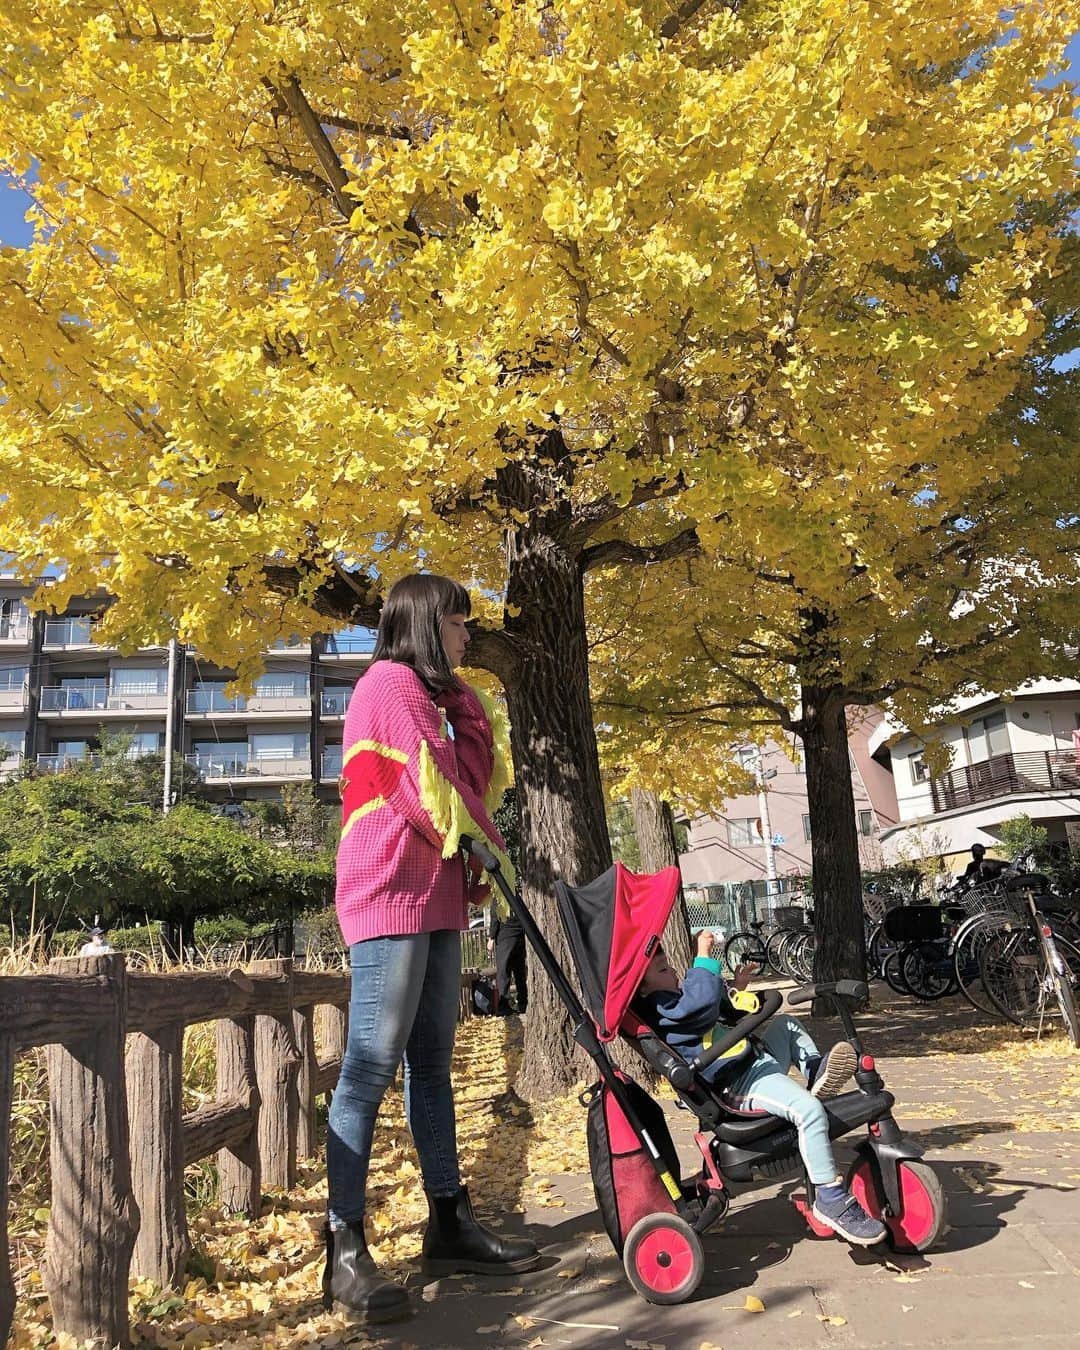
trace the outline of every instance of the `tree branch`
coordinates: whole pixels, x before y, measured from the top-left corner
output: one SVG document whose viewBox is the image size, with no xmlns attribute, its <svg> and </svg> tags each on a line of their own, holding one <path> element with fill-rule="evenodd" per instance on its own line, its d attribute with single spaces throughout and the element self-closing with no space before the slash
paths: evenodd
<svg viewBox="0 0 1080 1350">
<path fill-rule="evenodd" d="M 684 24 L 694 17 L 708 0 L 685 0 L 675 13 L 664 20 L 660 27 L 660 36 L 669 41 L 678 34 Z M 727 7 L 734 11 L 737 7 L 737 0 L 730 0 Z"/>
<path fill-rule="evenodd" d="M 614 562 L 621 562 L 634 565 L 646 565 L 669 560 L 690 552 L 697 552 L 700 546 L 695 526 L 690 526 L 664 542 L 651 545 L 640 545 L 617 539 L 604 541 L 583 550 L 580 556 L 580 564 L 584 572 Z"/>
<path fill-rule="evenodd" d="M 285 105 L 298 122 L 304 134 L 311 145 L 324 172 L 335 204 L 339 212 L 346 220 L 350 219 L 353 209 L 345 190 L 348 184 L 348 176 L 337 153 L 322 126 L 319 118 L 310 105 L 295 76 L 290 76 L 278 86 L 265 77 L 263 82 Z"/>
</svg>

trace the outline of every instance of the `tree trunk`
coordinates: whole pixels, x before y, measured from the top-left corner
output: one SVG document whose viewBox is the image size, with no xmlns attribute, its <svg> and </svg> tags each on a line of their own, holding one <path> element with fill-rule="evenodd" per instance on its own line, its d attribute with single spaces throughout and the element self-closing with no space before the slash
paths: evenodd
<svg viewBox="0 0 1080 1350">
<path fill-rule="evenodd" d="M 511 626 L 517 657 L 511 670 L 503 672 L 511 724 L 511 740 L 521 821 L 521 883 L 523 896 L 564 970 L 574 971 L 554 901 L 554 882 L 559 877 L 571 886 L 590 881 L 612 865 L 590 697 L 583 577 L 576 557 L 548 534 L 526 528 L 510 541 L 507 606 L 518 613 Z M 533 951 L 529 952 L 529 1010 L 519 1088 L 527 1096 L 541 1098 L 565 1090 L 589 1070 L 574 1052 L 573 1030 L 563 1006 Z"/>
<path fill-rule="evenodd" d="M 866 979 L 866 964 L 861 875 L 849 756 L 846 713 L 841 688 L 802 685 L 802 735 L 811 835 L 816 946 L 814 980 L 829 981 L 843 978 Z"/>
<path fill-rule="evenodd" d="M 643 870 L 647 872 L 657 872 L 672 866 L 679 868 L 671 806 L 657 795 L 639 788 L 631 790 L 631 807 Z M 669 960 L 677 970 L 688 969 L 692 960 L 692 947 L 688 919 L 680 876 L 678 896 L 664 934 L 664 948 Z"/>
</svg>

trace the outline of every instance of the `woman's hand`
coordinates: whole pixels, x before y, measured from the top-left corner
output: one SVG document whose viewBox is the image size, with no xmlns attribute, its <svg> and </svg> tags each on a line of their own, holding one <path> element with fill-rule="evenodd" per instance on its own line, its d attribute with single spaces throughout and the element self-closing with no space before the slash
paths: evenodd
<svg viewBox="0 0 1080 1350">
<path fill-rule="evenodd" d="M 698 934 L 696 938 L 696 956 L 708 958 L 711 954 L 712 948 L 716 941 L 715 936 L 711 931 L 706 930 Z"/>
<path fill-rule="evenodd" d="M 736 968 L 733 979 L 733 988 L 737 991 L 743 991 L 747 988 L 754 973 L 753 964 L 743 963 Z"/>
<path fill-rule="evenodd" d="M 495 939 L 489 939 L 487 943 L 487 951 L 489 955 L 493 955 L 495 951 Z"/>
</svg>

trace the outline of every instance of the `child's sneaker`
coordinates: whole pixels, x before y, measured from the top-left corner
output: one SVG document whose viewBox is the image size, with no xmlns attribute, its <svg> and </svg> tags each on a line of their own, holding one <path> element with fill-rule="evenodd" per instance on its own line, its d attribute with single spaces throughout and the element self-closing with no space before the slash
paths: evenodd
<svg viewBox="0 0 1080 1350">
<path fill-rule="evenodd" d="M 883 1240 L 886 1236 L 885 1225 L 868 1214 L 856 1198 L 839 1185 L 817 1188 L 812 1211 L 814 1217 L 854 1245 L 869 1247 Z"/>
<path fill-rule="evenodd" d="M 840 1088 L 844 1086 L 853 1075 L 857 1064 L 857 1057 L 853 1046 L 847 1041 L 840 1041 L 831 1048 L 819 1063 L 809 1085 L 810 1094 L 816 1098 L 836 1096 Z"/>
</svg>

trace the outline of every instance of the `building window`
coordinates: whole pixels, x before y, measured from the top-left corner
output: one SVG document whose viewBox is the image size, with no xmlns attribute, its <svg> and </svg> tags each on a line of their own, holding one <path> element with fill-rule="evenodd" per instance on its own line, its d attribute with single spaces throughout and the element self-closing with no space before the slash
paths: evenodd
<svg viewBox="0 0 1080 1350">
<path fill-rule="evenodd" d="M 309 738 L 307 733 L 297 733 L 288 732 L 282 733 L 253 734 L 250 738 L 251 755 L 255 760 L 274 759 L 293 759 L 307 756 L 309 752 Z"/>
<path fill-rule="evenodd" d="M 727 834 L 729 847 L 742 848 L 753 846 L 759 842 L 757 831 L 758 822 L 756 818 L 727 819 Z"/>
<path fill-rule="evenodd" d="M 19 639 L 28 635 L 30 619 L 29 612 L 23 601 L 10 599 L 0 600 L 0 639 Z"/>
<path fill-rule="evenodd" d="M 20 690 L 28 680 L 29 670 L 28 666 L 16 666 L 5 668 L 0 668 L 0 690 Z"/>
<path fill-rule="evenodd" d="M 871 810 L 859 810 L 858 817 L 859 833 L 864 836 L 872 836 L 874 832 L 874 812 Z"/>
<path fill-rule="evenodd" d="M 161 753 L 164 739 L 163 734 L 156 731 L 146 731 L 133 728 L 129 729 L 118 728 L 117 735 L 121 737 L 126 744 L 125 752 L 127 757 L 132 759 Z"/>
<path fill-rule="evenodd" d="M 167 690 L 167 670 L 163 667 L 140 668 L 136 667 L 116 667 L 110 672 L 111 693 L 121 697 L 127 696 L 165 694 Z"/>
<path fill-rule="evenodd" d="M 909 761 L 911 776 L 911 780 L 913 784 L 918 784 L 929 781 L 930 777 L 929 770 L 922 756 L 920 755 L 910 757 Z"/>
<path fill-rule="evenodd" d="M 255 682 L 255 695 L 266 697 L 297 697 L 309 695 L 308 675 L 294 672 L 271 672 L 260 676 Z"/>
<path fill-rule="evenodd" d="M 25 736 L 22 731 L 5 730 L 0 732 L 0 762 L 23 753 Z"/>
<path fill-rule="evenodd" d="M 802 822 L 805 842 L 811 841 L 811 818 L 809 814 L 802 814 Z"/>
<path fill-rule="evenodd" d="M 1010 739 L 1005 711 L 999 711 L 975 720 L 965 731 L 971 763 L 980 763 L 999 755 L 1008 754 L 1010 749 Z"/>
</svg>

